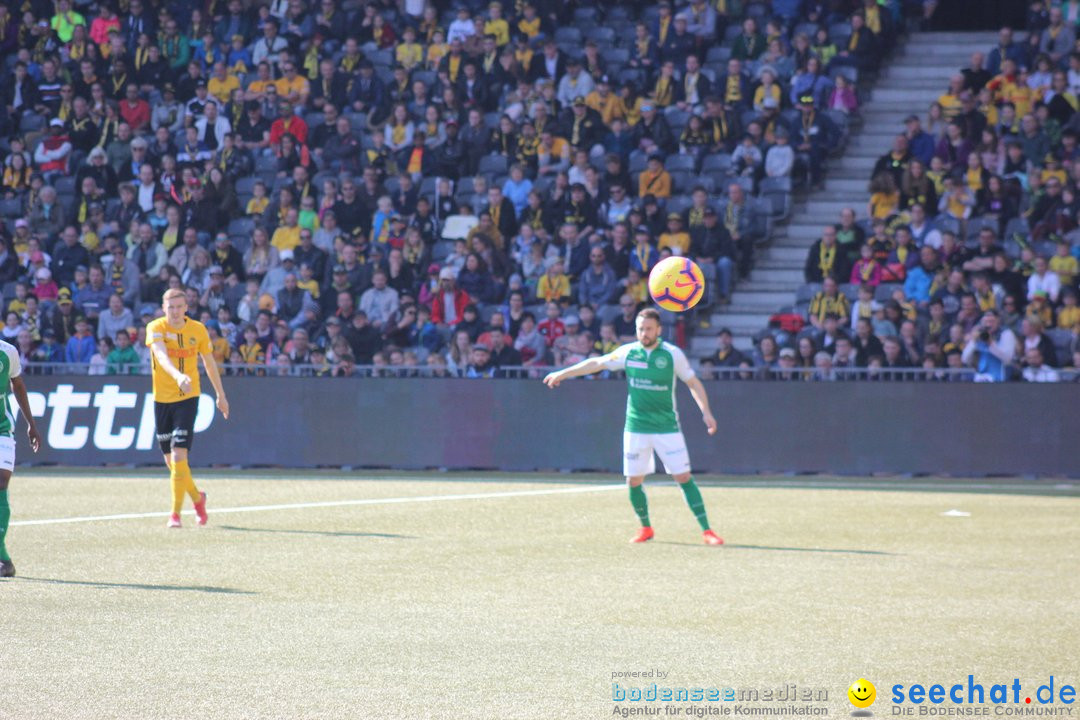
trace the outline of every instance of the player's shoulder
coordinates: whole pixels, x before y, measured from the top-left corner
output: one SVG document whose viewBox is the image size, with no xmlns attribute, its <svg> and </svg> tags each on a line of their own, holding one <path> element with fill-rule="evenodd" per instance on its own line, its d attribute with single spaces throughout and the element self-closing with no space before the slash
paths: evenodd
<svg viewBox="0 0 1080 720">
<path fill-rule="evenodd" d="M 668 341 L 665 340 L 661 342 L 661 348 L 666 351 L 673 355 L 680 356 L 685 356 L 684 351 L 678 346 Z"/>
<path fill-rule="evenodd" d="M 14 355 L 16 358 L 19 354 L 18 349 L 12 344 L 4 340 L 0 340 L 0 351 L 10 356 Z"/>
<path fill-rule="evenodd" d="M 208 334 L 208 332 L 205 324 L 200 321 L 188 318 L 186 328 L 187 332 L 192 332 L 204 334 Z"/>
</svg>

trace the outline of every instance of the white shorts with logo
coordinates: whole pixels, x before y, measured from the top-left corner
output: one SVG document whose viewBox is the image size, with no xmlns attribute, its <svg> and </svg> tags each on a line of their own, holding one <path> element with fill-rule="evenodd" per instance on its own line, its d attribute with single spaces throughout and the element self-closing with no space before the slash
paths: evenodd
<svg viewBox="0 0 1080 720">
<path fill-rule="evenodd" d="M 623 469 L 625 477 L 633 477 L 656 473 L 655 456 L 659 455 L 666 473 L 674 475 L 690 472 L 691 468 L 688 452 L 683 434 L 679 432 L 669 433 L 639 433 L 624 431 L 624 446 Z"/>
<path fill-rule="evenodd" d="M 13 437 L 0 436 L 0 470 L 4 470 L 13 471 L 15 462 L 15 451 L 16 443 Z"/>
</svg>

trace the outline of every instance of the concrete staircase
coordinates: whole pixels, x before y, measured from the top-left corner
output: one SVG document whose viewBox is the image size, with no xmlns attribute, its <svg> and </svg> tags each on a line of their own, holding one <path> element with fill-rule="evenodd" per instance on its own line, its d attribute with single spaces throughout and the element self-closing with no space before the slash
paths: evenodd
<svg viewBox="0 0 1080 720">
<path fill-rule="evenodd" d="M 862 98 L 861 125 L 854 128 L 843 155 L 829 160 L 824 188 L 813 192 L 796 204 L 787 226 L 777 226 L 768 245 L 759 249 L 756 263 L 749 280 L 738 283 L 731 304 L 712 316 L 710 329 L 699 330 L 692 347 L 693 355 L 702 355 L 716 347 L 710 335 L 725 326 L 732 330 L 736 346 L 744 350 L 752 347 L 752 336 L 767 326 L 768 317 L 786 305 L 794 305 L 795 291 L 803 282 L 803 268 L 809 247 L 819 237 L 824 226 L 838 221 L 840 211 L 845 207 L 854 207 L 859 218 L 865 218 L 869 181 L 876 159 L 889 150 L 894 136 L 903 130 L 903 119 L 914 112 L 925 119 L 928 107 L 947 87 L 950 76 L 969 64 L 971 54 L 977 50 L 989 52 L 997 39 L 995 33 L 917 33 L 912 35 L 884 66 L 868 97 Z"/>
</svg>

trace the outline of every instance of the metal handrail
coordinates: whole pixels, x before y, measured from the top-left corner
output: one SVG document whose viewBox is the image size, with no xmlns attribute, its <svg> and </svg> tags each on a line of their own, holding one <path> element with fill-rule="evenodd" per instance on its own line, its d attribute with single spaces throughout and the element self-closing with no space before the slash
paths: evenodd
<svg viewBox="0 0 1080 720">
<path fill-rule="evenodd" d="M 740 368 L 736 367 L 701 367 L 696 371 L 704 381 L 893 381 L 924 382 L 970 382 L 976 379 L 977 371 L 971 368 L 835 368 L 829 373 L 823 373 L 814 368 L 796 368 L 786 369 L 771 367 Z M 225 376 L 309 377 L 318 376 L 340 376 L 340 364 L 316 365 L 298 364 L 281 367 L 272 363 L 258 365 L 226 363 L 219 366 Z M 448 368 L 423 365 L 413 366 L 360 365 L 354 364 L 350 376 L 362 378 L 464 377 L 466 372 Z M 24 365 L 24 372 L 29 375 L 89 375 L 92 367 L 89 363 L 29 362 Z M 539 379 L 563 366 L 531 365 L 527 366 L 503 366 L 494 369 L 491 376 L 500 379 Z M 127 375 L 150 375 L 149 364 L 106 365 L 106 374 L 96 375 L 105 378 Z M 1060 382 L 1080 381 L 1080 368 L 1057 369 Z M 592 379 L 623 379 L 622 371 L 606 371 L 595 375 Z"/>
</svg>

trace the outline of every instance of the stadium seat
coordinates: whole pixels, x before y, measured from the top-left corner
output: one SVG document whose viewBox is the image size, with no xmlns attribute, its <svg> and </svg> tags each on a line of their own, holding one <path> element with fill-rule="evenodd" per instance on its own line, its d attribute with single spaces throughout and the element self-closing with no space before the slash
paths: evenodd
<svg viewBox="0 0 1080 720">
<path fill-rule="evenodd" d="M 682 171 L 693 172 L 695 169 L 695 162 L 694 158 L 688 155 L 679 154 L 671 156 L 665 160 L 665 167 L 669 172 L 676 171 Z"/>
<path fill-rule="evenodd" d="M 1071 364 L 1071 350 L 1073 339 L 1073 334 L 1070 330 L 1055 328 L 1046 331 L 1054 345 L 1057 356 L 1059 366 L 1063 366 Z"/>
<path fill-rule="evenodd" d="M 610 47 L 614 45 L 616 38 L 616 31 L 610 27 L 595 27 L 588 30 L 589 39 L 593 41 L 599 46 L 605 46 Z"/>
<path fill-rule="evenodd" d="M 478 167 L 478 174 L 505 174 L 508 170 L 508 164 L 506 156 L 494 155 L 487 155 L 481 158 Z"/>
<path fill-rule="evenodd" d="M 710 64 L 715 63 L 727 63 L 731 56 L 732 52 L 729 45 L 723 45 L 710 47 L 706 54 L 705 61 Z"/>
<path fill-rule="evenodd" d="M 730 154 L 724 154 L 718 153 L 716 154 L 706 155 L 703 160 L 701 170 L 702 173 L 714 173 L 726 175 L 730 173 L 732 166 Z"/>
<path fill-rule="evenodd" d="M 1030 227 L 1026 218 L 1018 217 L 1009 221 L 1006 226 L 1004 234 L 1005 238 L 1012 238 L 1016 235 L 1021 235 L 1026 237 L 1030 232 Z"/>
<path fill-rule="evenodd" d="M 802 285 L 797 289 L 795 298 L 797 304 L 811 301 L 816 294 L 822 290 L 822 284 L 818 283 L 808 283 Z"/>
<path fill-rule="evenodd" d="M 69 176 L 61 176 L 56 179 L 53 184 L 56 191 L 59 195 L 74 195 L 76 190 L 75 183 L 75 177 Z"/>
<path fill-rule="evenodd" d="M 19 129 L 20 133 L 25 134 L 33 132 L 39 132 L 45 128 L 46 122 L 46 118 L 34 113 L 25 113 L 21 118 L 19 124 Z"/>
<path fill-rule="evenodd" d="M 576 8 L 573 12 L 573 17 L 576 24 L 583 22 L 588 23 L 595 24 L 597 17 L 597 8 L 586 6 Z"/>
<path fill-rule="evenodd" d="M 565 44 L 573 46 L 581 46 L 583 42 L 582 33 L 578 27 L 570 26 L 564 26 L 556 29 L 554 35 L 556 43 L 561 44 Z"/>
<path fill-rule="evenodd" d="M 601 55 L 606 63 L 610 66 L 614 64 L 624 65 L 629 62 L 630 56 L 630 51 L 624 48 L 610 48 L 603 51 Z"/>
<path fill-rule="evenodd" d="M 432 247 L 432 261 L 441 263 L 454 249 L 454 243 L 451 241 L 437 241 Z"/>
<path fill-rule="evenodd" d="M 276 172 L 277 168 L 277 158 L 272 155 L 268 156 L 261 155 L 256 158 L 255 168 L 256 172 Z"/>
<path fill-rule="evenodd" d="M 885 302 L 891 299 L 893 294 L 896 290 L 903 290 L 903 284 L 899 284 L 881 283 L 875 290 L 875 299 L 879 302 Z"/>
<path fill-rule="evenodd" d="M 23 216 L 24 212 L 23 203 L 19 197 L 0 200 L 0 216 L 7 218 L 18 218 Z"/>
<path fill-rule="evenodd" d="M 682 213 L 688 209 L 692 204 L 692 200 L 686 195 L 673 195 L 667 202 L 666 207 L 666 211 L 670 213 Z"/>
</svg>

